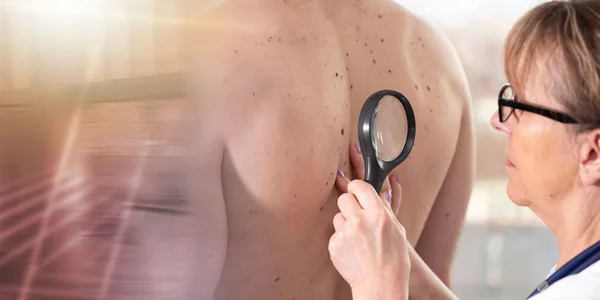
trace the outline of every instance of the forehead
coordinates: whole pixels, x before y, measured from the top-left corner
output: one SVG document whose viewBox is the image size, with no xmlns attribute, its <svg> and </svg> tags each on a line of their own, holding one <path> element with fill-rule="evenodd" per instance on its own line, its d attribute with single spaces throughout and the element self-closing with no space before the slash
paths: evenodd
<svg viewBox="0 0 600 300">
<path fill-rule="evenodd" d="M 521 102 L 536 104 L 551 107 L 557 107 L 559 104 L 554 96 L 553 91 L 560 90 L 560 88 L 556 89 L 560 83 L 560 78 L 555 74 L 559 73 L 552 67 L 550 62 L 543 60 L 547 63 L 534 63 L 527 76 L 522 79 L 518 84 L 511 84 L 514 93 Z"/>
<path fill-rule="evenodd" d="M 508 60 L 505 69 L 507 77 L 516 96 L 524 102 L 543 104 L 558 104 L 555 100 L 554 91 L 563 90 L 561 75 L 561 69 L 564 65 L 563 57 L 559 48 L 548 42 L 539 41 L 528 46 L 529 53 L 519 52 L 504 58 Z"/>
</svg>

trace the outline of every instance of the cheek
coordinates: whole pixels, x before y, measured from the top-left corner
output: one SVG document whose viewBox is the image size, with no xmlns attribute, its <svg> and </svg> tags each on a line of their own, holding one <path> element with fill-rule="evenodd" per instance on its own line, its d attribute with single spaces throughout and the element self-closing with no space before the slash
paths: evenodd
<svg viewBox="0 0 600 300">
<path fill-rule="evenodd" d="M 566 151 L 564 134 L 552 126 L 536 127 L 530 125 L 521 130 L 517 130 L 513 131 L 512 143 L 513 149 L 514 162 L 516 166 L 520 181 L 527 193 L 532 196 L 551 197 L 565 189 L 573 175 L 573 165 L 571 157 Z"/>
</svg>

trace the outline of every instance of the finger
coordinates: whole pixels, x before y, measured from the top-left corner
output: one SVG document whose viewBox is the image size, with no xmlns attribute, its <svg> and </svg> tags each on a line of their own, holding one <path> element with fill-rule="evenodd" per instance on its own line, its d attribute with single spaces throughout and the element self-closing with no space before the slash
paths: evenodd
<svg viewBox="0 0 600 300">
<path fill-rule="evenodd" d="M 354 195 L 361 207 L 366 210 L 370 210 L 377 209 L 381 208 L 382 204 L 379 196 L 373 187 L 368 183 L 364 181 L 360 180 L 352 180 L 348 185 L 348 193 Z"/>
<path fill-rule="evenodd" d="M 393 199 L 392 191 L 391 188 L 386 188 L 388 189 L 382 189 L 381 194 L 380 192 L 380 197 L 382 205 L 391 212 L 392 212 L 391 203 Z"/>
<path fill-rule="evenodd" d="M 346 220 L 343 214 L 344 213 L 339 212 L 334 216 L 333 223 L 335 231 L 338 232 L 344 227 Z"/>
<path fill-rule="evenodd" d="M 345 219 L 356 217 L 360 215 L 362 209 L 357 199 L 353 195 L 348 193 L 343 193 L 338 199 L 338 206 Z"/>
<path fill-rule="evenodd" d="M 395 176 L 392 178 L 390 178 L 392 183 L 391 186 L 392 195 L 391 208 L 395 216 L 398 216 L 400 208 L 402 197 L 402 188 L 399 182 L 399 176 Z"/>
<path fill-rule="evenodd" d="M 359 179 L 364 180 L 364 159 L 363 159 L 361 150 L 359 144 L 355 144 L 352 148 L 351 146 L 350 155 L 350 161 L 353 168 L 355 178 Z"/>
<path fill-rule="evenodd" d="M 340 194 L 348 193 L 347 192 L 347 187 L 350 182 L 350 180 L 341 169 L 338 169 L 335 183 L 338 190 Z"/>
<path fill-rule="evenodd" d="M 392 175 L 389 175 L 384 181 L 382 187 L 380 197 L 381 198 L 384 205 L 385 206 L 389 206 L 392 200 L 392 197 L 391 192 L 392 194 L 391 186 L 390 184 Z"/>
</svg>

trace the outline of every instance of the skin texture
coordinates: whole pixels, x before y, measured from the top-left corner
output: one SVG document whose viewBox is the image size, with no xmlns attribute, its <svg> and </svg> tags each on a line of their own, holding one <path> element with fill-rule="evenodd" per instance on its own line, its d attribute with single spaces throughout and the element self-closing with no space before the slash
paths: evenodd
<svg viewBox="0 0 600 300">
<path fill-rule="evenodd" d="M 351 299 L 350 288 L 331 263 L 327 245 L 334 231 L 332 220 L 337 211 L 336 169 L 342 169 L 352 178 L 348 149 L 357 143 L 357 117 L 366 98 L 377 90 L 389 88 L 403 92 L 410 100 L 417 118 L 417 140 L 411 156 L 392 175 L 401 177 L 403 203 L 397 214 L 406 229 L 407 238 L 436 273 L 448 284 L 452 259 L 471 189 L 473 140 L 468 88 L 459 63 L 445 40 L 428 25 L 393 2 L 329 1 L 232 1 L 222 2 L 207 14 L 196 17 L 187 30 L 188 97 L 179 108 L 190 122 L 185 134 L 190 151 L 189 159 L 168 167 L 181 172 L 182 199 L 140 204 L 135 174 L 143 174 L 144 160 L 136 156 L 102 163 L 87 161 L 78 166 L 83 169 L 103 168 L 117 175 L 110 183 L 92 178 L 76 173 L 57 175 L 37 174 L 45 185 L 34 193 L 27 177 L 19 186 L 16 181 L 3 186 L 0 201 L 0 299 L 46 300 L 51 299 L 169 300 L 176 299 Z M 32 169 L 56 171 L 75 106 L 71 106 L 49 121 L 53 137 L 44 146 L 51 150 L 46 164 Z M 67 194 L 51 192 L 58 186 Z"/>
<path fill-rule="evenodd" d="M 506 149 L 507 162 L 506 167 L 509 178 L 507 189 L 508 196 L 515 204 L 528 207 L 542 219 L 555 235 L 560 251 L 557 267 L 561 266 L 576 255 L 600 239 L 600 205 L 597 200 L 600 196 L 600 130 L 596 129 L 577 134 L 572 127 L 535 114 L 516 110 L 504 124 L 499 122 L 497 112 L 491 119 L 491 125 L 497 130 L 507 134 L 508 139 Z M 543 72 L 538 69 L 533 73 L 521 92 L 516 92 L 519 101 L 556 111 L 564 112 L 564 108 L 546 92 L 543 86 Z"/>
<path fill-rule="evenodd" d="M 331 221 L 337 212 L 336 200 L 339 194 L 334 185 L 338 167 L 349 174 L 348 148 L 357 143 L 356 127 L 359 111 L 367 97 L 375 91 L 386 88 L 402 91 L 411 101 L 418 121 L 416 144 L 409 159 L 393 172 L 403 182 L 403 206 L 397 216 L 406 229 L 408 239 L 436 273 L 448 284 L 451 263 L 471 188 L 473 172 L 472 163 L 473 139 L 468 89 L 460 66 L 449 46 L 431 27 L 399 6 L 390 2 L 246 1 L 227 1 L 199 19 L 201 23 L 192 33 L 196 43 L 194 54 L 196 58 L 198 112 L 206 117 L 200 127 L 213 126 L 221 131 L 219 138 L 224 143 L 214 151 L 222 153 L 221 172 L 223 197 L 202 198 L 201 202 L 224 201 L 227 213 L 221 217 L 227 222 L 227 249 L 206 261 L 223 265 L 214 295 L 214 299 L 350 299 L 350 289 L 331 263 L 327 249 L 328 241 L 334 230 Z M 199 180 L 199 189 L 213 189 Z M 212 174 L 219 169 L 204 169 L 206 173 Z"/>
<path fill-rule="evenodd" d="M 377 197 L 372 187 L 364 182 L 362 177 L 352 181 L 342 173 L 338 173 L 336 184 L 341 194 L 338 200 L 339 213 L 335 216 L 333 221 L 335 232 L 328 245 L 332 261 L 336 268 L 352 288 L 352 299 L 444 299 L 453 300 L 458 299 L 422 260 L 407 240 L 405 228 L 399 222 L 396 217 L 402 201 L 402 187 L 392 175 L 383 185 L 392 191 L 391 196 L 384 193 Z M 351 149 L 350 158 L 356 174 L 364 174 L 364 164 L 361 156 L 355 149 Z"/>
<path fill-rule="evenodd" d="M 555 235 L 560 252 L 556 268 L 558 269 L 575 256 L 600 240 L 600 208 L 597 201 L 600 196 L 600 129 L 595 129 L 579 133 L 565 125 L 536 114 L 515 110 L 507 122 L 499 123 L 497 111 L 491 118 L 491 126 L 508 135 L 506 167 L 509 175 L 507 190 L 510 199 L 518 205 L 527 206 L 540 216 Z M 411 298 L 440 299 L 457 299 L 454 295 L 433 276 L 428 275 L 428 270 L 410 250 L 410 246 L 404 235 L 405 231 L 391 213 L 395 202 L 402 202 L 397 196 L 393 197 L 391 207 L 375 193 L 371 186 L 362 181 L 338 178 L 338 186 L 344 192 L 337 201 L 341 211 L 334 219 L 335 232 L 330 241 L 329 248 L 336 267 L 352 287 L 353 299 L 406 299 L 409 289 Z M 525 91 L 517 96 L 521 102 L 556 111 L 565 111 L 560 105 L 532 80 L 525 87 Z M 353 164 L 361 166 L 358 158 L 353 158 Z M 362 280 L 362 278 L 372 278 L 375 280 Z"/>
</svg>

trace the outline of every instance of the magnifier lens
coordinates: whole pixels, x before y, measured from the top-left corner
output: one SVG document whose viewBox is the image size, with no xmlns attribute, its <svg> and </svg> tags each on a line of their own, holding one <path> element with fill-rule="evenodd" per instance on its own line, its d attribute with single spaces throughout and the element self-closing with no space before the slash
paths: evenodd
<svg viewBox="0 0 600 300">
<path fill-rule="evenodd" d="M 378 158 L 383 161 L 389 162 L 399 157 L 406 143 L 408 135 L 408 123 L 406 113 L 402 104 L 399 99 L 389 95 L 383 97 L 379 102 L 377 109 L 376 107 L 373 123 L 372 143 Z"/>
</svg>

